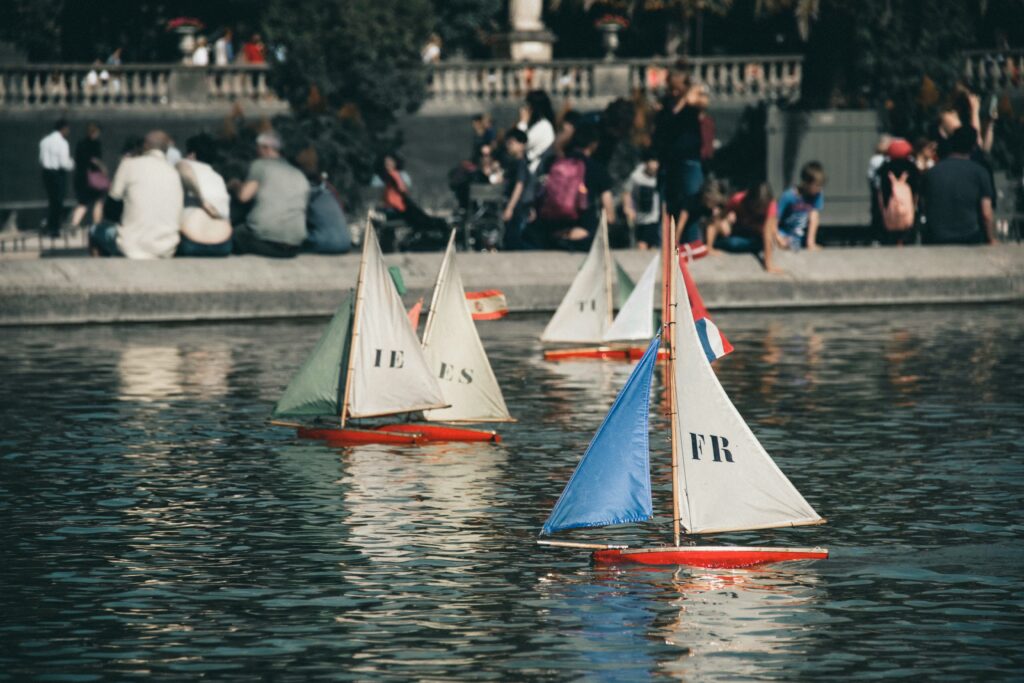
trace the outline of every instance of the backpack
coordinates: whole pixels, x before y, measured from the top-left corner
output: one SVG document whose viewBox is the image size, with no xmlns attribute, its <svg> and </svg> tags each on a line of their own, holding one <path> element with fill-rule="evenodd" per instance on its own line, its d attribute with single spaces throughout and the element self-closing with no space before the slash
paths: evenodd
<svg viewBox="0 0 1024 683">
<path fill-rule="evenodd" d="M 584 181 L 586 168 L 585 160 L 577 158 L 562 158 L 554 162 L 547 177 L 539 210 L 539 217 L 544 220 L 577 220 L 587 207 L 587 193 Z"/>
<path fill-rule="evenodd" d="M 901 174 L 897 179 L 891 171 L 888 174 L 892 191 L 888 204 L 882 206 L 882 199 L 881 190 L 879 190 L 879 202 L 884 226 L 887 231 L 903 231 L 911 229 L 914 224 L 914 205 L 913 196 L 907 180 L 907 173 Z"/>
</svg>

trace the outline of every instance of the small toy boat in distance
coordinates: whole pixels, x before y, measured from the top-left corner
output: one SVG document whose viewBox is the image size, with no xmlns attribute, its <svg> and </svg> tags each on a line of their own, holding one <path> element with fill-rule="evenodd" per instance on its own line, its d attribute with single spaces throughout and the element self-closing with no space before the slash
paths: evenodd
<svg viewBox="0 0 1024 683">
<path fill-rule="evenodd" d="M 577 359 L 614 360 L 635 360 L 642 356 L 647 342 L 654 335 L 654 296 L 659 256 L 654 257 L 635 286 L 611 255 L 608 239 L 607 221 L 602 213 L 597 233 L 586 258 L 558 308 L 541 335 L 541 341 L 547 344 L 576 344 L 581 346 L 545 349 L 544 358 L 551 361 Z M 618 290 L 621 301 L 616 302 L 613 284 L 613 266 L 617 272 Z M 619 310 L 618 316 L 613 313 L 617 302 Z"/>
</svg>

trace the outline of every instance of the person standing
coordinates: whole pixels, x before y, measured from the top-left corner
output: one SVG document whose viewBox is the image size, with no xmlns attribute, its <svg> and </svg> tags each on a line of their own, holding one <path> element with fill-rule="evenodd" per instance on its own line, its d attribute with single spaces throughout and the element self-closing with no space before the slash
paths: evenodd
<svg viewBox="0 0 1024 683">
<path fill-rule="evenodd" d="M 701 161 L 702 134 L 700 120 L 701 89 L 692 86 L 689 76 L 677 68 L 668 78 L 669 93 L 664 101 L 655 121 L 655 129 L 652 143 L 659 159 L 662 192 L 669 215 L 676 221 L 678 241 L 679 245 L 690 244 L 696 258 L 705 255 L 706 249 L 700 237 L 700 226 L 695 216 L 703 180 L 703 171 Z"/>
<path fill-rule="evenodd" d="M 527 134 L 519 128 L 512 128 L 505 136 L 507 156 L 507 164 L 503 174 L 505 207 L 502 213 L 504 228 L 503 248 L 509 250 L 517 250 L 524 248 L 524 234 L 529 212 L 529 207 L 533 197 L 532 178 L 526 158 Z"/>
<path fill-rule="evenodd" d="M 544 158 L 552 148 L 555 141 L 554 118 L 554 113 L 550 98 L 544 90 L 534 90 L 527 93 L 524 106 L 520 110 L 520 120 L 517 127 L 527 133 L 526 157 L 531 174 L 536 174 Z"/>
<path fill-rule="evenodd" d="M 234 56 L 233 33 L 232 29 L 228 28 L 223 33 L 214 43 L 214 61 L 217 66 L 226 66 L 230 64 L 234 61 Z"/>
<path fill-rule="evenodd" d="M 198 37 L 196 47 L 191 56 L 191 62 L 193 66 L 208 66 L 210 61 L 210 50 L 207 39 L 203 36 Z"/>
<path fill-rule="evenodd" d="M 90 225 L 99 222 L 102 217 L 103 201 L 110 184 L 108 172 L 102 158 L 102 149 L 99 126 L 95 122 L 87 124 L 87 136 L 78 142 L 75 149 L 73 183 L 78 204 L 72 213 L 71 224 L 76 227 L 91 211 Z"/>
<path fill-rule="evenodd" d="M 244 44 L 242 48 L 242 54 L 246 64 L 263 64 L 266 62 L 265 53 L 265 46 L 259 33 L 253 33 L 249 41 Z"/>
<path fill-rule="evenodd" d="M 39 142 L 39 161 L 42 168 L 42 177 L 48 200 L 48 214 L 46 226 L 47 234 L 52 237 L 59 235 L 63 216 L 63 206 L 66 195 L 67 183 L 67 173 L 74 169 L 74 162 L 71 157 L 69 144 L 70 126 L 66 119 L 61 118 L 55 123 L 52 131 Z"/>
</svg>

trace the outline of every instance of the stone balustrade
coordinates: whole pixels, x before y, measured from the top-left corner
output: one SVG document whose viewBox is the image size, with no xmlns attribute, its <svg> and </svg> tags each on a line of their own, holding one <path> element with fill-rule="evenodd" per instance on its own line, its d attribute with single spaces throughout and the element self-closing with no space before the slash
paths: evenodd
<svg viewBox="0 0 1024 683">
<path fill-rule="evenodd" d="M 108 66 L 73 64 L 48 64 L 44 65 L 0 66 L 0 108 L 52 108 L 121 106 L 126 107 L 164 106 L 179 104 L 226 103 L 237 101 L 276 103 L 277 98 L 267 85 L 267 68 L 262 65 L 242 65 L 223 67 L 190 67 L 174 64 Z"/>
<path fill-rule="evenodd" d="M 576 100 L 628 96 L 636 92 L 656 91 L 664 85 L 669 69 L 675 60 L 667 59 L 624 60 L 610 62 L 598 60 L 560 60 L 544 63 L 518 63 L 507 61 L 452 61 L 439 63 L 432 68 L 428 84 L 428 99 L 435 101 L 465 101 L 496 102 L 518 100 L 530 89 L 545 89 L 553 98 Z M 690 62 L 695 78 L 708 86 L 712 100 L 744 103 L 765 100 L 777 102 L 795 100 L 799 95 L 802 72 L 802 56 L 752 57 L 694 58 Z"/>
<path fill-rule="evenodd" d="M 965 80 L 976 92 L 985 92 L 1024 91 L 1024 49 L 1001 51 L 969 51 L 965 53 L 964 76 Z"/>
<path fill-rule="evenodd" d="M 21 109 L 118 106 L 131 107 L 218 104 L 240 102 L 285 107 L 268 86 L 266 65 L 235 65 L 224 67 L 191 67 L 178 64 L 95 66 L 76 64 L 47 64 L 43 65 L 0 66 L 0 108 Z M 444 61 L 428 68 L 427 101 L 435 107 L 457 104 L 514 103 L 531 89 L 546 89 L 555 100 L 588 101 L 658 91 L 663 87 L 673 60 L 664 58 L 612 60 L 559 60 L 541 63 L 514 62 L 506 60 L 478 61 Z M 803 61 L 801 56 L 747 56 L 691 58 L 690 63 L 695 78 L 707 86 L 715 104 L 746 104 L 763 101 L 783 104 L 799 99 Z M 965 52 L 964 78 L 971 87 L 982 92 L 1024 89 L 1024 50 Z"/>
</svg>

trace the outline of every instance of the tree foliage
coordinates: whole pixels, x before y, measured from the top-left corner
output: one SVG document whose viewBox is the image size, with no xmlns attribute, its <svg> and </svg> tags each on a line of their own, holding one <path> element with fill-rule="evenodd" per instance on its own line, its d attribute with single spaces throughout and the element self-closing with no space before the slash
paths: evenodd
<svg viewBox="0 0 1024 683">
<path fill-rule="evenodd" d="M 923 121 L 942 97 L 951 92 L 963 71 L 962 51 L 976 43 L 981 14 L 978 5 L 957 0 L 833 0 L 822 3 L 819 18 L 812 24 L 805 62 L 803 88 L 804 103 L 812 107 L 841 106 L 878 109 L 888 112 L 895 132 L 908 135 L 920 133 Z M 937 97 L 922 93 L 922 87 L 936 91 Z"/>
<path fill-rule="evenodd" d="M 425 96 L 426 76 L 419 53 L 432 28 L 432 10 L 428 0 L 269 0 L 264 21 L 264 35 L 272 50 L 270 85 L 291 105 L 292 116 L 275 121 L 289 148 L 311 144 L 316 150 L 321 167 L 350 199 L 354 199 L 359 185 L 370 180 L 375 157 L 398 143 L 395 125 L 401 113 L 416 111 Z"/>
<path fill-rule="evenodd" d="M 445 57 L 461 54 L 470 58 L 487 56 L 487 43 L 491 35 L 499 31 L 499 26 L 505 24 L 501 13 L 504 3 L 500 0 L 432 0 L 434 15 L 434 32 L 442 38 Z"/>
</svg>

